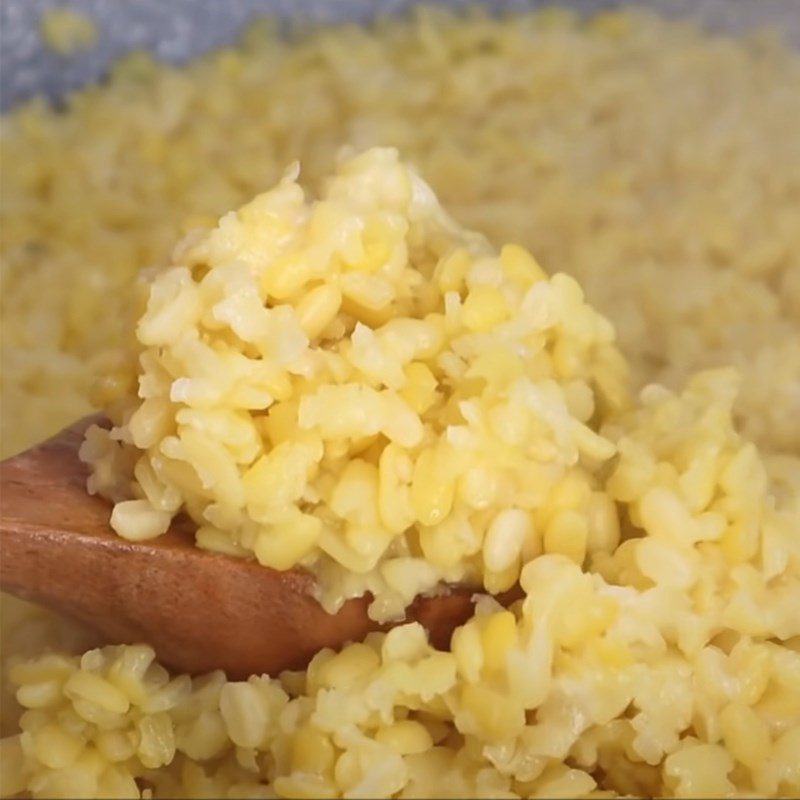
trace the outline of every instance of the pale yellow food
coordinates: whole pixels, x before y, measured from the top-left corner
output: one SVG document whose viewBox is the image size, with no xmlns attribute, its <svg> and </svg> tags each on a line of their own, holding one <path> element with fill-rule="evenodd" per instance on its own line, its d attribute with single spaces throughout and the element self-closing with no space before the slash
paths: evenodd
<svg viewBox="0 0 800 800">
<path fill-rule="evenodd" d="M 254 32 L 245 45 L 177 72 L 132 58 L 106 88 L 85 92 L 62 117 L 34 105 L 3 121 L 2 333 L 3 450 L 11 453 L 86 411 L 92 375 L 104 374 L 95 401 L 130 395 L 117 349 L 142 309 L 124 315 L 134 274 L 141 266 L 166 264 L 179 233 L 202 227 L 208 244 L 219 215 L 275 182 L 288 162 L 300 156 L 303 182 L 318 190 L 341 145 L 394 144 L 432 184 L 458 221 L 490 235 L 495 250 L 434 214 L 427 251 L 460 243 L 475 261 L 536 263 L 508 241 L 528 245 L 548 270 L 573 272 L 615 324 L 637 384 L 664 377 L 674 388 L 647 387 L 628 408 L 586 376 L 598 347 L 564 360 L 590 388 L 572 391 L 558 374 L 547 392 L 564 400 L 570 423 L 583 422 L 615 451 L 574 463 L 541 504 L 533 527 L 512 512 L 499 543 L 536 542 L 515 564 L 527 598 L 506 612 L 485 598 L 446 654 L 432 651 L 414 625 L 317 658 L 307 672 L 233 683 L 218 674 L 193 680 L 163 671 L 146 646 L 92 649 L 90 637 L 23 603 L 2 599 L 5 690 L 0 765 L 0 795 L 107 797 L 534 796 L 791 796 L 800 793 L 800 619 L 800 468 L 797 420 L 800 304 L 798 164 L 792 121 L 799 119 L 798 57 L 767 40 L 746 43 L 708 38 L 690 29 L 634 13 L 604 15 L 584 27 L 557 11 L 506 21 L 458 20 L 430 11 L 370 34 L 353 28 L 267 48 Z M 539 286 L 576 298 L 574 283 L 534 272 Z M 171 513 L 169 501 L 128 534 L 148 535 Z M 505 562 L 489 535 L 475 569 Z M 613 353 L 601 321 L 589 339 Z M 545 463 L 576 452 L 567 447 L 537 454 Z M 696 367 L 730 364 L 741 370 L 718 369 L 684 380 Z M 328 287 L 304 307 L 325 310 Z M 365 213 L 347 201 L 342 222 Z M 108 482 L 121 500 L 137 490 Z M 411 378 L 432 389 L 418 367 Z M 588 397 L 603 401 L 589 414 Z M 602 320 L 586 308 L 580 318 Z"/>
<path fill-rule="evenodd" d="M 400 618 L 414 598 L 444 582 L 469 583 L 498 594 L 517 583 L 522 563 L 543 551 L 565 553 L 581 564 L 587 553 L 612 552 L 620 539 L 613 502 L 601 492 L 600 478 L 617 448 L 595 431 L 628 403 L 626 365 L 614 344 L 611 324 L 586 304 L 575 280 L 561 273 L 549 279 L 529 253 L 512 244 L 495 253 L 482 237 L 459 228 L 444 212 L 427 184 L 390 149 L 376 148 L 342 162 L 318 198 L 305 198 L 293 167 L 275 188 L 221 219 L 215 229 L 194 231 L 174 250 L 173 261 L 145 288 L 146 307 L 136 325 L 137 360 L 104 386 L 114 428 L 91 428 L 80 453 L 92 470 L 88 488 L 116 502 L 109 522 L 120 535 L 137 541 L 163 535 L 175 515 L 187 510 L 197 525 L 198 546 L 255 559 L 281 571 L 301 564 L 320 575 L 322 605 L 334 612 L 346 598 L 372 591 L 371 615 L 379 621 Z"/>
</svg>

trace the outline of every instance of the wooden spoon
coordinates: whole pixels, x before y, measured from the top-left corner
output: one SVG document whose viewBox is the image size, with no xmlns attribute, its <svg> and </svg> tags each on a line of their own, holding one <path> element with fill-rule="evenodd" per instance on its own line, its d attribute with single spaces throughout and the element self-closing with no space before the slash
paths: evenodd
<svg viewBox="0 0 800 800">
<path fill-rule="evenodd" d="M 109 526 L 109 504 L 86 493 L 87 470 L 77 454 L 86 427 L 100 419 L 92 416 L 75 424 L 48 441 L 0 464 L 0 588 L 67 614 L 97 630 L 109 643 L 149 643 L 162 662 L 181 672 L 200 673 L 221 667 L 231 678 L 305 667 L 314 654 L 324 647 L 338 648 L 349 641 L 361 641 L 368 632 L 383 629 L 367 617 L 368 598 L 351 599 L 334 615 L 328 615 L 311 595 L 315 578 L 302 570 L 279 572 L 249 561 L 201 550 L 194 546 L 193 526 L 188 521 L 176 522 L 165 535 L 147 542 L 130 542 L 116 535 Z M 453 629 L 471 616 L 473 591 L 460 586 L 434 598 L 419 597 L 409 609 L 407 620 L 417 620 L 429 630 L 433 646 L 447 647 Z"/>
</svg>

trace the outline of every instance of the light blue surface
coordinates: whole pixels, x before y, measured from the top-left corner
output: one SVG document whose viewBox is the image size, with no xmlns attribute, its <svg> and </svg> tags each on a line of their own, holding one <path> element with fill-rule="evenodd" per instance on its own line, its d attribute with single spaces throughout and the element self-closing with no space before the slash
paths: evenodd
<svg viewBox="0 0 800 800">
<path fill-rule="evenodd" d="M 413 4 L 413 0 L 0 0 L 0 107 L 5 108 L 41 92 L 53 98 L 102 77 L 109 65 L 124 52 L 145 48 L 167 61 L 176 63 L 232 42 L 245 24 L 255 16 L 272 15 L 284 19 L 299 18 L 321 23 L 350 19 L 365 21 L 377 14 L 399 14 Z M 792 43 L 800 45 L 800 0 L 639 0 L 636 5 L 654 8 L 668 16 L 690 17 L 713 29 L 736 32 L 767 24 L 779 28 Z M 60 57 L 43 46 L 38 33 L 40 16 L 45 9 L 56 6 L 69 6 L 89 16 L 97 23 L 99 34 L 97 46 L 69 57 Z M 491 7 L 499 12 L 554 4 L 551 0 L 492 0 Z M 587 13 L 620 4 L 620 0 L 563 0 L 559 3 Z M 462 6 L 474 5 L 476 0 L 440 0 L 432 5 Z"/>
</svg>

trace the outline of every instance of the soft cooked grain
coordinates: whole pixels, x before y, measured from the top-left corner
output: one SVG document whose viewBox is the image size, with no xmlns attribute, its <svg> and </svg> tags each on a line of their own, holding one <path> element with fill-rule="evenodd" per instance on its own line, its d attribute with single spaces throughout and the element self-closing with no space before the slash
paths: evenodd
<svg viewBox="0 0 800 800">
<path fill-rule="evenodd" d="M 767 36 L 735 41 L 635 12 L 613 12 L 583 23 L 558 9 L 504 20 L 425 9 L 409 21 L 320 31 L 291 44 L 276 41 L 265 26 L 251 31 L 242 44 L 177 71 L 135 54 L 116 68 L 109 85 L 76 94 L 63 115 L 35 102 L 1 121 L 2 447 L 10 455 L 97 405 L 113 405 L 122 436 L 129 430 L 134 368 L 120 353 L 143 309 L 126 310 L 140 268 L 168 263 L 173 241 L 190 232 L 171 269 L 156 275 L 144 324 L 143 393 L 160 391 L 160 342 L 193 325 L 201 286 L 225 296 L 229 307 L 212 326 L 222 345 L 245 349 L 247 293 L 230 292 L 236 271 L 185 264 L 193 247 L 248 242 L 256 259 L 278 241 L 261 219 L 244 238 L 240 218 L 216 219 L 277 180 L 287 163 L 300 159 L 304 184 L 317 196 L 341 146 L 391 145 L 416 165 L 460 223 L 488 234 L 496 250 L 472 237 L 436 276 L 452 292 L 443 309 L 478 342 L 509 323 L 514 303 L 482 271 L 463 298 L 464 271 L 511 241 L 529 247 L 549 270 L 576 275 L 591 301 L 613 320 L 640 393 L 628 404 L 617 370 L 567 380 L 597 357 L 558 330 L 534 364 L 535 403 L 548 423 L 535 429 L 510 407 L 453 409 L 466 434 L 486 424 L 511 440 L 529 433 L 542 464 L 583 451 L 532 510 L 502 503 L 491 457 L 464 480 L 462 494 L 490 510 L 479 529 L 454 515 L 439 457 L 413 452 L 414 423 L 436 404 L 445 372 L 463 386 L 463 354 L 425 337 L 412 310 L 379 342 L 380 316 L 329 339 L 354 351 L 347 369 L 360 378 L 353 397 L 379 408 L 383 391 L 402 395 L 408 414 L 382 418 L 398 440 L 383 446 L 375 486 L 374 444 L 342 470 L 325 501 L 331 514 L 357 514 L 356 497 L 384 497 L 383 516 L 399 533 L 414 522 L 413 552 L 383 560 L 385 586 L 403 593 L 469 557 L 491 591 L 518 575 L 526 598 L 505 610 L 486 596 L 445 653 L 432 650 L 415 624 L 315 658 L 307 671 L 232 683 L 219 673 L 193 678 L 168 674 L 147 646 L 99 647 L 85 633 L 25 603 L 2 597 L 3 736 L 0 742 L 0 795 L 45 797 L 610 796 L 790 796 L 800 793 L 800 631 L 796 611 L 800 598 L 800 399 L 800 153 L 800 59 Z M 151 402 L 141 418 L 211 433 L 187 438 L 186 465 L 233 453 L 234 466 L 164 483 L 151 454 L 165 440 L 159 424 L 136 430 L 146 458 L 93 430 L 86 454 L 104 461 L 117 527 L 136 539 L 156 535 L 187 497 L 198 519 L 209 510 L 209 495 L 236 499 L 238 467 L 265 449 L 289 455 L 295 481 L 274 480 L 267 461 L 255 477 L 291 500 L 317 450 L 280 437 L 294 411 L 277 401 L 254 437 L 244 419 L 281 386 L 235 386 L 243 415 L 209 413 L 219 397 L 213 380 L 179 384 L 167 409 Z M 345 293 L 364 315 L 387 288 L 367 280 L 328 281 L 348 268 L 322 259 L 322 278 L 302 291 L 285 280 L 270 288 L 293 308 L 295 337 L 266 338 L 281 359 L 333 332 Z M 388 202 L 397 185 L 376 169 L 372 198 L 348 188 L 347 201 L 318 214 L 314 233 L 341 227 Z M 305 514 L 300 544 L 274 521 L 260 548 L 262 559 L 289 566 L 317 535 L 316 516 Z M 307 409 L 312 429 L 347 439 L 367 417 L 325 418 L 338 381 L 321 385 L 322 399 Z M 198 537 L 201 545 L 246 556 L 224 513 Z M 465 235 L 435 220 L 417 229 L 430 254 Z M 441 365 L 419 357 L 400 370 L 382 349 L 407 344 L 437 351 Z M 537 283 L 576 307 L 574 282 L 538 275 Z M 552 445 L 554 399 L 567 409 L 557 420 L 587 422 Z M 516 244 L 499 252 L 504 275 L 532 262 Z M 501 381 L 509 360 L 499 356 L 479 365 L 483 381 Z M 337 566 L 341 596 L 363 589 Z M 410 264 L 431 279 L 420 250 L 410 248 Z M 371 242 L 398 234 L 389 224 Z M 602 319 L 586 308 L 576 320 Z"/>
<path fill-rule="evenodd" d="M 89 489 L 115 501 L 110 525 L 120 536 L 137 541 L 163 535 L 174 516 L 185 511 L 195 520 L 199 546 L 252 557 L 274 570 L 303 566 L 320 576 L 320 602 L 333 613 L 351 596 L 372 592 L 371 615 L 380 622 L 401 618 L 412 599 L 444 582 L 474 584 L 497 594 L 516 585 L 523 560 L 537 551 L 565 553 L 583 564 L 590 535 L 594 553 L 615 548 L 616 515 L 591 515 L 588 503 L 616 449 L 595 430 L 628 404 L 627 371 L 609 323 L 586 304 L 575 280 L 561 273 L 549 278 L 526 250 L 509 244 L 496 254 L 480 236 L 459 228 L 445 213 L 428 186 L 389 149 L 375 148 L 341 163 L 318 199 L 305 198 L 293 167 L 275 188 L 221 218 L 217 227 L 192 232 L 174 249 L 173 262 L 144 287 L 147 303 L 135 327 L 138 350 L 120 396 L 106 398 L 113 428 L 91 428 L 79 455 L 91 466 Z M 574 483 L 586 491 L 568 493 Z"/>
</svg>

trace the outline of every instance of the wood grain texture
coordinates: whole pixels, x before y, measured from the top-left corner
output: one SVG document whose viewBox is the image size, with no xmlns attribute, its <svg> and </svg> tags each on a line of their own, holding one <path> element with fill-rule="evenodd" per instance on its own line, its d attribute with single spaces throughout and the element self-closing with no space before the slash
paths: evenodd
<svg viewBox="0 0 800 800">
<path fill-rule="evenodd" d="M 139 544 L 121 539 L 109 528 L 110 505 L 85 491 L 87 470 L 76 454 L 87 425 L 98 420 L 89 417 L 41 445 L 0 464 L 0 588 L 51 607 L 93 627 L 110 643 L 145 642 L 153 646 L 162 662 L 182 672 L 200 673 L 220 667 L 232 678 L 304 667 L 317 650 L 363 639 L 367 632 L 381 628 L 367 617 L 368 598 L 350 600 L 336 615 L 328 615 L 311 595 L 314 577 L 303 571 L 276 572 L 257 563 L 200 550 L 193 543 L 193 526 L 186 520 L 175 524 L 165 536 Z M 434 646 L 447 647 L 453 628 L 465 621 L 472 611 L 471 589 L 459 588 L 435 598 L 418 598 L 407 615 L 429 629 Z"/>
</svg>

